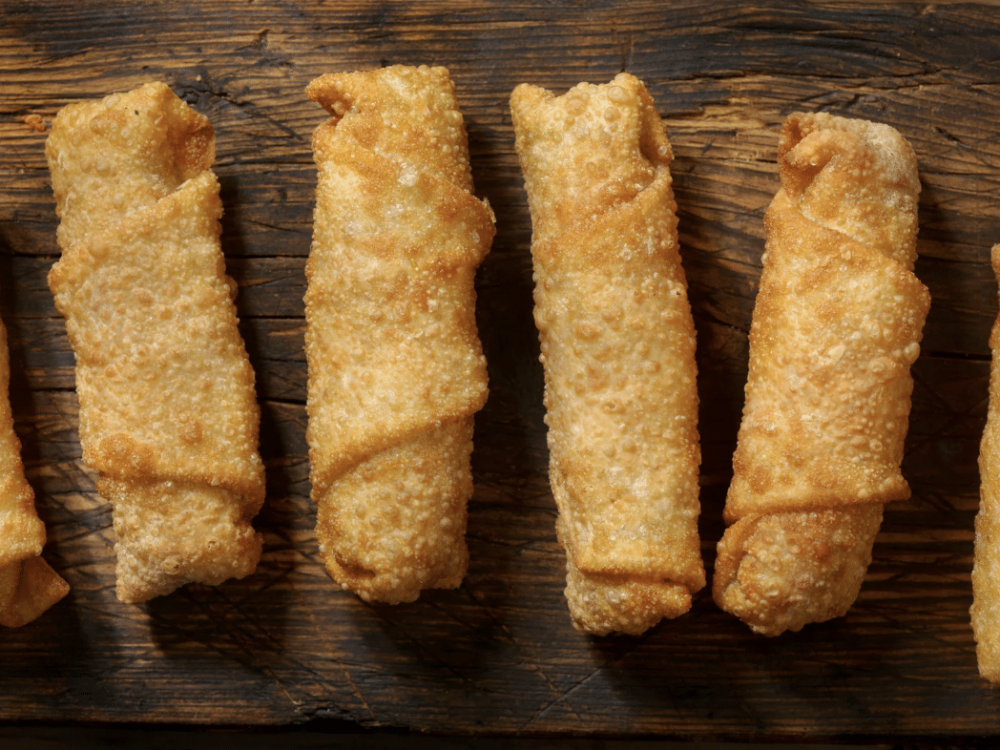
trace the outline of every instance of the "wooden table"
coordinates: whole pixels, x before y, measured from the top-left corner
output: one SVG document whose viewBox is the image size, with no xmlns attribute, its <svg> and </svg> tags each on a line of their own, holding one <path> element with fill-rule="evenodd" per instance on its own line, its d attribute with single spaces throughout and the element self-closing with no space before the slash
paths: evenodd
<svg viewBox="0 0 1000 750">
<path fill-rule="evenodd" d="M 193 2 L 73 2 L 1 0 L 0 16 L 0 312 L 10 334 L 14 407 L 28 473 L 50 533 L 45 556 L 73 587 L 69 597 L 28 627 L 0 633 L 0 722 L 374 728 L 462 734 L 957 742 L 1000 734 L 1000 694 L 978 677 L 968 613 L 978 478 L 976 459 L 986 411 L 989 328 L 998 310 L 987 248 L 1000 238 L 1000 9 L 989 5 L 832 3 L 630 2 L 406 2 L 235 0 Z M 784 115 L 803 108 L 883 121 L 900 129 L 918 153 L 923 184 L 918 274 L 934 295 L 920 357 L 904 469 L 914 497 L 888 507 L 861 597 L 846 617 L 771 640 L 756 636 L 700 592 L 691 613 L 636 638 L 589 638 L 572 629 L 563 598 L 564 556 L 554 537 L 555 508 L 548 486 L 538 343 L 531 312 L 530 221 L 506 102 L 513 86 L 526 80 L 562 92 L 579 81 L 605 82 L 623 68 L 646 80 L 672 138 L 683 257 L 698 334 L 704 558 L 711 572 L 742 404 L 750 323 L 763 246 L 762 213 L 776 190 L 776 136 Z M 309 135 L 326 116 L 302 91 L 320 73 L 394 63 L 448 65 L 468 124 L 475 186 L 497 212 L 497 238 L 477 277 L 479 327 L 490 366 L 491 396 L 476 422 L 475 489 L 469 512 L 470 570 L 460 590 L 427 593 L 415 604 L 370 607 L 332 584 L 317 556 L 304 434 L 303 270 L 310 243 L 315 177 Z M 256 575 L 215 588 L 194 585 L 136 608 L 115 600 L 111 517 L 79 455 L 72 353 L 45 279 L 59 251 L 42 128 L 67 104 L 161 79 L 212 121 L 216 130 L 227 270 L 238 280 L 241 327 L 258 380 L 269 497 L 257 523 L 267 545 Z"/>
</svg>

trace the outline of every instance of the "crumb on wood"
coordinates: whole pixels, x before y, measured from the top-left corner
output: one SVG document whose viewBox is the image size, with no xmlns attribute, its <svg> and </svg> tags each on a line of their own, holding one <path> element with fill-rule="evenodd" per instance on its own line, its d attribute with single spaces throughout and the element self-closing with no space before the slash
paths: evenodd
<svg viewBox="0 0 1000 750">
<path fill-rule="evenodd" d="M 24 123 L 37 132 L 45 132 L 46 126 L 41 116 L 37 114 L 30 114 L 21 118 Z"/>
</svg>

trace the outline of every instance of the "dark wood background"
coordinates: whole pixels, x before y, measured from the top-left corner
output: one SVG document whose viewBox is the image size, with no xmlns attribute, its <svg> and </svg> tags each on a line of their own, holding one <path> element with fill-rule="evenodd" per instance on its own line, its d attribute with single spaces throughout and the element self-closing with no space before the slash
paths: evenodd
<svg viewBox="0 0 1000 750">
<path fill-rule="evenodd" d="M 723 739 L 973 741 L 1000 734 L 1000 693 L 978 677 L 970 621 L 973 521 L 978 502 L 977 453 L 986 412 L 989 329 L 998 308 L 988 249 L 1000 236 L 1000 8 L 984 4 L 713 2 L 342 2 L 262 0 L 0 2 L 0 312 L 10 334 L 14 410 L 28 471 L 50 539 L 44 555 L 73 587 L 66 599 L 25 629 L 0 632 L 0 722 L 395 728 L 423 732 Z M 778 185 L 774 156 L 780 122 L 792 110 L 819 110 L 891 123 L 911 139 L 923 177 L 918 274 L 934 295 L 919 361 L 904 467 L 914 497 L 888 508 L 861 597 L 847 617 L 772 640 L 756 636 L 700 593 L 690 613 L 636 638 L 590 638 L 572 629 L 563 599 L 564 557 L 554 538 L 554 503 L 549 492 L 537 336 L 531 318 L 530 222 L 506 101 L 515 84 L 529 81 L 561 92 L 580 81 L 604 82 L 623 69 L 646 80 L 677 152 L 674 171 L 684 262 L 698 334 L 704 556 L 711 571 L 743 399 L 747 341 L 763 246 L 762 214 Z M 477 420 L 473 460 L 476 488 L 469 511 L 470 570 L 463 587 L 399 606 L 369 606 L 333 586 L 317 557 L 304 435 L 303 270 L 310 243 L 315 176 L 309 136 L 326 115 L 303 95 L 305 84 L 322 73 L 395 63 L 448 65 L 465 115 L 477 193 L 489 199 L 497 214 L 497 239 L 477 278 L 480 333 L 490 365 L 491 396 Z M 56 256 L 54 204 L 37 119 L 47 127 L 60 106 L 163 79 L 214 124 L 225 209 L 223 244 L 262 404 L 262 452 L 268 468 L 268 500 L 257 524 L 267 543 L 257 574 L 216 588 L 192 586 L 140 607 L 121 605 L 114 596 L 112 519 L 79 455 L 72 353 L 45 279 Z"/>
</svg>

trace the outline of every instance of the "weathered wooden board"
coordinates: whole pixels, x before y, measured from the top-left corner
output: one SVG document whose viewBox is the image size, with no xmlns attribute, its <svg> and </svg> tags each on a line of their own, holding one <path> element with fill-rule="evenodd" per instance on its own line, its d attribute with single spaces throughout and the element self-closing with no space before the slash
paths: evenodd
<svg viewBox="0 0 1000 750">
<path fill-rule="evenodd" d="M 988 247 L 1000 239 L 1000 9 L 986 4 L 813 4 L 701 2 L 389 2 L 306 1 L 74 2 L 0 0 L 0 313 L 10 333 L 14 408 L 28 472 L 51 537 L 45 555 L 73 586 L 69 597 L 28 628 L 0 633 L 0 721 L 395 727 L 424 732 L 737 738 L 965 741 L 1000 734 L 1000 694 L 978 678 L 968 615 L 974 515 L 978 504 L 977 452 L 986 411 L 989 327 L 997 312 L 997 287 L 988 263 Z M 775 147 L 781 119 L 793 110 L 819 110 L 889 122 L 908 136 L 918 154 L 923 182 L 919 274 L 934 296 L 919 362 L 905 466 L 914 498 L 888 508 L 861 599 L 845 618 L 771 640 L 755 636 L 700 593 L 691 613 L 637 638 L 592 639 L 573 631 L 563 601 L 564 557 L 556 542 L 542 410 L 542 374 L 531 313 L 530 224 L 506 103 L 511 89 L 524 80 L 562 91 L 582 80 L 604 82 L 624 68 L 646 80 L 673 139 L 684 259 L 699 338 L 704 556 L 711 569 L 742 403 L 749 329 L 763 246 L 763 213 L 777 186 Z M 477 278 L 479 327 L 490 366 L 491 398 L 476 424 L 475 491 L 469 514 L 470 571 L 460 590 L 428 593 L 413 605 L 372 607 L 335 588 L 317 558 L 304 436 L 303 269 L 309 248 L 314 181 L 309 136 L 325 115 L 303 96 L 304 85 L 320 73 L 395 63 L 448 65 L 466 117 L 477 190 L 497 212 L 497 239 Z M 41 133 L 24 120 L 34 114 L 48 124 L 62 105 L 163 79 L 214 123 L 225 210 L 223 243 L 262 403 L 262 451 L 268 466 L 268 502 L 258 522 L 268 545 L 256 575 L 215 588 L 193 586 L 138 608 L 115 600 L 111 518 L 80 458 L 71 353 L 45 274 L 57 256 L 54 210 Z"/>
</svg>

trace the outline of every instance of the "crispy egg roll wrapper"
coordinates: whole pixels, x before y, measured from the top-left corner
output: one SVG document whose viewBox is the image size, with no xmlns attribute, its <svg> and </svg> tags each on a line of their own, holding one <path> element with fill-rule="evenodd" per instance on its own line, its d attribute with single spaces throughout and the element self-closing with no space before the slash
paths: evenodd
<svg viewBox="0 0 1000 750">
<path fill-rule="evenodd" d="M 237 325 L 234 282 L 226 275 L 220 241 L 222 208 L 218 180 L 209 167 L 215 157 L 212 127 L 162 84 L 149 84 L 128 93 L 66 107 L 57 117 L 46 146 L 61 223 L 57 234 L 63 252 L 48 278 L 75 353 L 84 462 L 99 472 L 98 492 L 113 505 L 118 598 L 136 604 L 194 581 L 215 585 L 253 572 L 260 556 L 262 537 L 250 526 L 265 497 L 263 465 L 257 452 L 259 421 L 253 374 Z"/>
<path fill-rule="evenodd" d="M 416 600 L 422 589 L 458 587 L 467 570 L 466 507 L 473 488 L 470 463 L 474 415 L 487 398 L 487 372 L 475 320 L 474 272 L 489 250 L 494 231 L 492 210 L 474 197 L 464 124 L 446 68 L 396 66 L 373 71 L 321 76 L 310 84 L 306 93 L 333 116 L 316 130 L 312 141 L 318 176 L 313 245 L 307 265 L 308 440 L 310 448 L 312 495 L 318 509 L 317 538 L 323 559 L 333 579 L 365 600 L 396 603 Z"/>
<path fill-rule="evenodd" d="M 567 553 L 567 598 L 574 625 L 587 632 L 602 635 L 615 631 L 638 635 L 665 617 L 679 616 L 691 607 L 691 595 L 705 584 L 698 533 L 700 449 L 697 422 L 695 334 L 678 247 L 676 210 L 669 167 L 673 155 L 661 120 L 642 82 L 624 73 L 605 85 L 580 84 L 561 97 L 529 84 L 516 87 L 510 99 L 518 151 L 532 214 L 536 323 L 539 330 L 544 368 L 551 486 L 558 509 L 557 533 Z"/>
<path fill-rule="evenodd" d="M 762 634 L 773 635 L 844 614 L 859 594 L 885 503 L 909 497 L 909 488 L 900 471 L 912 392 L 911 364 L 915 361 L 931 297 L 912 271 L 915 260 L 919 185 L 915 155 L 902 135 L 885 125 L 818 114 L 793 114 L 781 132 L 778 155 L 781 186 L 766 214 L 767 246 L 750 335 L 750 360 L 745 404 L 725 513 L 729 527 L 719 545 L 713 587 L 716 602 Z"/>
<path fill-rule="evenodd" d="M 989 389 L 989 411 L 981 445 L 979 464 L 981 479 L 980 497 L 981 502 L 975 523 L 975 554 L 972 580 L 974 601 L 970 611 L 972 625 L 977 645 L 977 657 L 980 674 L 994 683 L 1000 682 L 1000 413 L 1000 361 L 997 356 L 1000 351 L 1000 316 L 992 327 L 989 344 L 993 353 Z M 994 271 L 1000 282 L 1000 244 L 992 247 L 991 258 Z"/>
<path fill-rule="evenodd" d="M 69 586 L 40 555 L 46 539 L 45 529 L 35 510 L 34 493 L 25 476 L 9 398 L 9 355 L 5 328 L 0 321 L 0 626 L 18 627 L 34 620 L 68 593 Z"/>
</svg>

